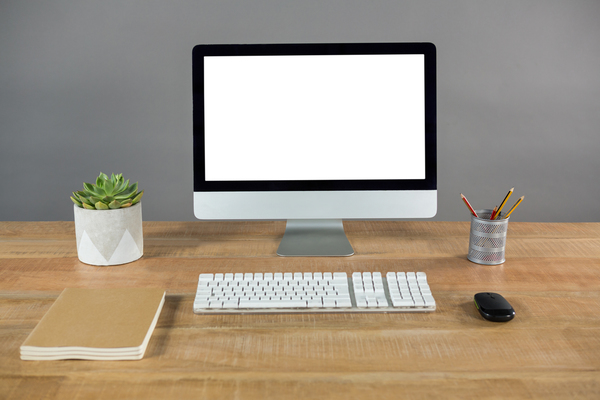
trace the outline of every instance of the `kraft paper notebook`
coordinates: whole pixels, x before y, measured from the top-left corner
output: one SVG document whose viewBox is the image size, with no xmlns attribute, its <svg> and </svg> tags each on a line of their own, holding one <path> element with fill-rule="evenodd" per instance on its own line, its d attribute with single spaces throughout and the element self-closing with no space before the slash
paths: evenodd
<svg viewBox="0 0 600 400">
<path fill-rule="evenodd" d="M 67 288 L 60 295 L 20 348 L 22 360 L 50 360 L 73 359 L 102 360 L 138 360 L 143 357 L 165 300 L 165 293 L 164 289 L 144 288 L 106 289 L 87 289 Z"/>
</svg>

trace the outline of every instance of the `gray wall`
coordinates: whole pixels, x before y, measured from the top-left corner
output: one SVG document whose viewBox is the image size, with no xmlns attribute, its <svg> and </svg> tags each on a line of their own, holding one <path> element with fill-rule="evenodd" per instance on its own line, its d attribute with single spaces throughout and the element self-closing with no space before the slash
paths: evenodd
<svg viewBox="0 0 600 400">
<path fill-rule="evenodd" d="M 430 41 L 438 48 L 438 140 L 439 206 L 437 220 L 468 220 L 468 213 L 458 194 L 464 192 L 477 208 L 497 205 L 510 187 L 516 187 L 514 197 L 527 196 L 513 218 L 522 221 L 600 221 L 600 186 L 596 175 L 600 170 L 600 2 L 596 0 L 482 1 L 425 1 L 205 0 L 138 1 L 90 0 L 3 0 L 0 6 L 0 220 L 73 220 L 69 192 L 80 189 L 83 181 L 91 181 L 100 172 L 122 172 L 145 188 L 144 213 L 145 220 L 193 220 L 192 205 L 191 50 L 198 43 Z"/>
</svg>

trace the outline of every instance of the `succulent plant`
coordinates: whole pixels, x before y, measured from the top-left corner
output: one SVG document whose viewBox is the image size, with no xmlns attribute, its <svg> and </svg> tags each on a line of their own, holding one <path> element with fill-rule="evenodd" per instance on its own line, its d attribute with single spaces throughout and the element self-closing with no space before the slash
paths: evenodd
<svg viewBox="0 0 600 400">
<path fill-rule="evenodd" d="M 110 178 L 105 174 L 101 172 L 97 179 L 95 184 L 83 183 L 84 191 L 77 191 L 70 197 L 74 204 L 82 208 L 93 210 L 103 210 L 123 208 L 131 206 L 139 202 L 143 194 L 143 191 L 138 192 L 138 184 L 137 182 L 129 186 L 129 180 L 125 181 L 121 173 L 117 175 L 113 173 Z"/>
</svg>

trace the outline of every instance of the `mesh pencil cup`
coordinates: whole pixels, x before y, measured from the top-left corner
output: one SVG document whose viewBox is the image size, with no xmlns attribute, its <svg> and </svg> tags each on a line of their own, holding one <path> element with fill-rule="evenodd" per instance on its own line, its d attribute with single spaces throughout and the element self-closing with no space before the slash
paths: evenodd
<svg viewBox="0 0 600 400">
<path fill-rule="evenodd" d="M 471 216 L 471 221 L 469 247 L 468 259 L 473 262 L 486 265 L 495 265 L 505 263 L 505 248 L 508 223 L 509 218 L 492 220 L 489 219 L 493 210 L 486 209 L 484 210 L 475 210 L 479 217 Z"/>
</svg>

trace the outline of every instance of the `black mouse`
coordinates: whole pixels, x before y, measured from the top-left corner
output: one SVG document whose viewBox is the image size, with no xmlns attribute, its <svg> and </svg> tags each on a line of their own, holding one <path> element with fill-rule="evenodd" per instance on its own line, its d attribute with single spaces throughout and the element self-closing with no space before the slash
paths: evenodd
<svg viewBox="0 0 600 400">
<path fill-rule="evenodd" d="M 483 318 L 495 322 L 506 322 L 512 320 L 515 315 L 515 311 L 507 300 L 502 296 L 500 294 L 487 292 L 475 293 L 474 300 L 476 306 Z"/>
</svg>

